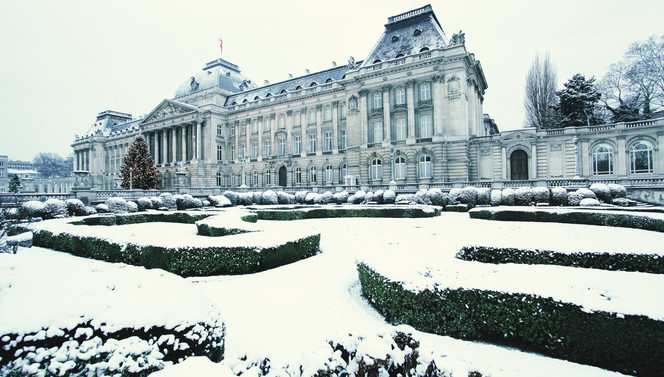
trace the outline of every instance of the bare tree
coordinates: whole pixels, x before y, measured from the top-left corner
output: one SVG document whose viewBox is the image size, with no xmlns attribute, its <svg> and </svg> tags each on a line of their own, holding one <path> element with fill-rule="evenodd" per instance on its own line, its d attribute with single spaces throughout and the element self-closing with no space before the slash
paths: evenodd
<svg viewBox="0 0 664 377">
<path fill-rule="evenodd" d="M 524 105 L 526 112 L 526 127 L 534 126 L 539 129 L 552 128 L 556 126 L 556 114 L 555 105 L 557 104 L 556 87 L 557 75 L 550 59 L 548 51 L 541 61 L 539 54 L 536 55 L 526 77 L 526 89 Z"/>
<path fill-rule="evenodd" d="M 606 74 L 598 84 L 598 89 L 602 94 L 600 101 L 609 112 L 613 122 L 626 122 L 638 120 L 643 118 L 639 111 L 641 106 L 641 93 L 632 83 L 629 76 L 630 68 L 624 60 L 619 62 L 612 64 Z"/>
</svg>

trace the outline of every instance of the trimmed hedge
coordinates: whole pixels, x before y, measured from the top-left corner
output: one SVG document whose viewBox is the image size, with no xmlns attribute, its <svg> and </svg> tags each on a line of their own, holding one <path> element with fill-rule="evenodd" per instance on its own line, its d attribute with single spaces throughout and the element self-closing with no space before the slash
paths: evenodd
<svg viewBox="0 0 664 377">
<path fill-rule="evenodd" d="M 639 216 L 626 213 L 611 213 L 579 210 L 575 211 L 558 211 L 507 209 L 474 209 L 468 212 L 471 218 L 480 219 L 506 221 L 549 222 L 594 225 L 631 228 L 661 232 L 664 232 L 664 220 L 643 216 Z"/>
<path fill-rule="evenodd" d="M 485 263 L 504 264 L 509 263 L 533 265 L 537 264 L 599 269 L 613 271 L 627 271 L 664 274 L 664 258 L 657 254 L 601 253 L 580 252 L 564 253 L 547 250 L 510 248 L 483 246 L 465 246 L 455 255 L 458 259 Z"/>
<path fill-rule="evenodd" d="M 364 263 L 359 263 L 357 267 L 363 294 L 384 317 L 391 324 L 408 324 L 421 331 L 464 339 L 488 341 L 540 352 L 546 355 L 640 376 L 659 376 L 664 368 L 664 323 L 644 316 L 624 315 L 599 311 L 590 313 L 586 312 L 579 306 L 529 294 L 511 294 L 495 291 L 472 289 L 426 289 L 416 293 L 405 289 L 401 283 L 389 280 Z"/>
<path fill-rule="evenodd" d="M 120 262 L 150 268 L 159 268 L 184 277 L 195 276 L 207 276 L 227 274 L 243 274 L 263 271 L 315 255 L 319 251 L 320 235 L 314 235 L 269 248 L 241 247 L 211 247 L 195 248 L 191 247 L 171 248 L 146 245 L 121 244 L 94 237 L 79 236 L 65 233 L 55 234 L 45 230 L 34 230 L 33 245 L 70 253 L 77 256 L 112 262 Z"/>
<path fill-rule="evenodd" d="M 256 212 L 259 220 L 283 220 L 287 221 L 292 220 L 330 218 L 353 217 L 373 217 L 396 218 L 423 218 L 439 216 L 441 212 L 440 208 L 430 207 L 412 207 L 408 206 L 398 207 L 388 207 L 368 206 L 370 207 L 338 208 L 334 207 L 314 208 L 306 208 L 302 209 L 296 208 L 289 208 L 257 209 Z"/>
<path fill-rule="evenodd" d="M 197 221 L 204 219 L 212 215 L 209 214 L 191 214 L 183 212 L 160 212 L 156 213 L 148 213 L 125 215 L 98 216 L 85 218 L 70 224 L 77 225 L 89 225 L 93 226 L 98 225 L 110 226 L 115 225 L 120 225 L 135 224 L 153 222 L 163 222 L 174 223 L 193 224 Z"/>
</svg>

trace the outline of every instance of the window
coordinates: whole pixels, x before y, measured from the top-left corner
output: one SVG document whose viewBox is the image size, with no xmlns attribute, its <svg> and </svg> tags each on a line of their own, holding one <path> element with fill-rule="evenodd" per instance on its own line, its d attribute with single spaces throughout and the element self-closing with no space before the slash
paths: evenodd
<svg viewBox="0 0 664 377">
<path fill-rule="evenodd" d="M 374 180 L 378 180 L 382 179 L 382 161 L 379 159 L 373 159 L 371 163 L 371 179 Z"/>
<path fill-rule="evenodd" d="M 234 161 L 235 159 L 235 147 L 233 144 L 230 148 L 230 152 L 229 159 L 230 161 Z"/>
<path fill-rule="evenodd" d="M 332 119 L 332 107 L 330 106 L 326 106 L 324 109 L 324 120 L 327 121 L 331 121 Z"/>
<path fill-rule="evenodd" d="M 346 149 L 347 145 L 347 139 L 346 130 L 341 130 L 341 149 L 344 150 Z"/>
<path fill-rule="evenodd" d="M 263 128 L 264 126 L 264 132 L 272 130 L 271 129 L 271 119 L 269 117 L 265 117 L 264 120 L 263 124 L 264 122 Z"/>
<path fill-rule="evenodd" d="M 216 175 L 216 185 L 218 186 L 222 186 L 222 176 L 221 172 L 217 172 Z"/>
<path fill-rule="evenodd" d="M 223 127 L 220 123 L 218 126 L 217 124 L 217 134 L 220 135 L 223 133 Z"/>
<path fill-rule="evenodd" d="M 247 125 L 243 124 L 241 126 L 241 135 L 246 135 L 246 126 Z"/>
<path fill-rule="evenodd" d="M 299 111 L 293 114 L 293 126 L 300 126 L 301 124 L 301 115 Z"/>
<path fill-rule="evenodd" d="M 325 183 L 328 184 L 332 184 L 333 182 L 333 169 L 331 165 L 327 165 L 325 169 Z"/>
<path fill-rule="evenodd" d="M 347 105 L 343 104 L 341 106 L 341 117 L 342 119 L 346 118 L 346 106 Z"/>
<path fill-rule="evenodd" d="M 266 140 L 264 143 L 264 157 L 269 157 L 271 154 L 271 144 L 270 140 Z"/>
<path fill-rule="evenodd" d="M 430 100 L 431 98 L 431 91 L 430 84 L 428 83 L 423 83 L 421 84 L 420 85 L 420 100 L 423 101 Z"/>
<path fill-rule="evenodd" d="M 316 152 L 316 134 L 309 134 L 309 152 L 312 153 Z"/>
<path fill-rule="evenodd" d="M 300 154 L 301 152 L 301 136 L 295 136 L 294 139 L 294 154 Z"/>
<path fill-rule="evenodd" d="M 397 88 L 395 91 L 395 101 L 396 105 L 400 105 L 405 104 L 406 100 L 405 93 L 405 88 Z"/>
<path fill-rule="evenodd" d="M 246 159 L 247 157 L 247 153 L 246 146 L 245 144 L 241 144 L 240 149 L 240 154 L 239 158 L 242 159 Z"/>
<path fill-rule="evenodd" d="M 630 170 L 632 174 L 637 173 L 653 173 L 653 150 L 651 146 L 645 142 L 639 141 L 631 146 L 630 151 Z"/>
<path fill-rule="evenodd" d="M 258 120 L 256 119 L 254 119 L 252 123 L 252 133 L 257 133 L 258 131 Z"/>
<path fill-rule="evenodd" d="M 431 157 L 427 155 L 423 155 L 419 157 L 418 169 L 418 173 L 420 178 L 431 178 L 432 176 L 432 168 Z"/>
<path fill-rule="evenodd" d="M 395 171 L 394 178 L 397 179 L 405 179 L 406 177 L 406 163 L 405 158 L 400 156 L 396 158 L 395 163 Z"/>
<path fill-rule="evenodd" d="M 311 124 L 316 123 L 316 114 L 314 109 L 310 109 L 308 113 L 308 123 Z"/>
<path fill-rule="evenodd" d="M 301 184 L 302 182 L 302 171 L 300 167 L 297 167 L 295 170 L 295 183 L 297 184 Z"/>
<path fill-rule="evenodd" d="M 271 176 L 270 171 L 266 171 L 264 174 L 264 186 L 268 186 L 271 185 Z"/>
<path fill-rule="evenodd" d="M 231 173 L 229 177 L 229 186 L 231 186 L 231 187 L 235 186 L 235 175 Z"/>
<path fill-rule="evenodd" d="M 332 149 L 332 132 L 330 131 L 324 133 L 324 150 L 327 151 L 331 151 Z"/>
<path fill-rule="evenodd" d="M 252 142 L 252 158 L 258 158 L 258 143 L 256 142 Z"/>
<path fill-rule="evenodd" d="M 278 121 L 278 127 L 281 129 L 285 128 L 285 117 L 282 115 L 280 115 Z"/>
<path fill-rule="evenodd" d="M 278 151 L 279 155 L 285 155 L 286 153 L 286 142 L 285 138 L 279 138 L 278 141 Z"/>
<path fill-rule="evenodd" d="M 217 161 L 222 161 L 223 159 L 223 147 L 221 145 L 217 145 Z"/>
<path fill-rule="evenodd" d="M 374 121 L 373 124 L 373 143 L 377 143 L 382 142 L 383 138 L 383 122 L 381 121 Z"/>
<path fill-rule="evenodd" d="M 406 118 L 397 118 L 395 121 L 396 136 L 395 140 L 405 140 L 407 137 L 407 122 Z"/>
<path fill-rule="evenodd" d="M 599 145 L 593 149 L 592 155 L 593 167 L 593 175 L 613 174 L 613 151 L 611 147 L 607 145 Z"/>
<path fill-rule="evenodd" d="M 258 186 L 258 172 L 256 171 L 255 170 L 252 174 L 252 186 L 254 187 Z"/>
<path fill-rule="evenodd" d="M 342 164 L 340 167 L 340 179 L 343 184 L 345 178 L 348 174 L 347 168 L 347 164 Z"/>
<path fill-rule="evenodd" d="M 420 138 L 428 138 L 432 136 L 432 130 L 431 117 L 430 113 L 425 115 L 421 115 L 419 118 L 420 122 Z"/>
<path fill-rule="evenodd" d="M 373 95 L 373 108 L 376 109 L 382 108 L 382 93 L 378 92 L 375 92 Z"/>
<path fill-rule="evenodd" d="M 315 166 L 311 166 L 309 170 L 309 183 L 314 184 L 317 182 L 317 173 L 316 168 Z"/>
<path fill-rule="evenodd" d="M 235 135 L 235 128 L 236 127 L 232 126 L 231 125 L 230 130 L 231 137 L 234 137 Z M 184 130 L 183 131 L 184 133 Z"/>
</svg>

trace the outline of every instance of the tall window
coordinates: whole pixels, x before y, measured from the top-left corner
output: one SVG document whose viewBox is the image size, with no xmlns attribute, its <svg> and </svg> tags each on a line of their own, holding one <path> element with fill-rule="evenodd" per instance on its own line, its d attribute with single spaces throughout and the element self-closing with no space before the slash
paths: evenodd
<svg viewBox="0 0 664 377">
<path fill-rule="evenodd" d="M 286 153 L 286 143 L 285 138 L 279 138 L 278 141 L 278 151 L 279 155 L 285 155 Z"/>
<path fill-rule="evenodd" d="M 234 187 L 235 185 L 235 176 L 232 172 L 229 177 L 229 185 L 230 187 Z"/>
<path fill-rule="evenodd" d="M 324 145 L 325 151 L 331 151 L 332 149 L 332 132 L 330 131 L 324 133 Z"/>
<path fill-rule="evenodd" d="M 247 158 L 247 154 L 246 145 L 241 143 L 240 150 L 241 155 L 239 156 L 241 159 L 245 159 Z"/>
<path fill-rule="evenodd" d="M 376 143 L 382 142 L 383 138 L 383 122 L 381 121 L 374 121 L 373 124 L 373 142 Z"/>
<path fill-rule="evenodd" d="M 309 134 L 309 152 L 312 153 L 316 152 L 316 134 Z"/>
<path fill-rule="evenodd" d="M 631 173 L 653 173 L 653 149 L 647 142 L 639 141 L 631 146 L 630 151 L 630 169 Z"/>
<path fill-rule="evenodd" d="M 418 168 L 419 177 L 422 178 L 431 178 L 432 176 L 432 168 L 431 157 L 427 155 L 423 155 L 419 157 Z"/>
<path fill-rule="evenodd" d="M 235 146 L 233 145 L 231 145 L 229 152 L 230 153 L 229 158 L 230 161 L 234 161 L 235 159 Z"/>
<path fill-rule="evenodd" d="M 223 133 L 223 127 L 220 123 L 218 126 L 217 124 L 217 134 L 220 135 Z"/>
<path fill-rule="evenodd" d="M 346 176 L 348 175 L 347 167 L 347 164 L 342 164 L 340 167 L 340 179 L 343 184 L 345 177 Z"/>
<path fill-rule="evenodd" d="M 242 124 L 241 127 L 241 135 L 246 135 L 246 124 Z"/>
<path fill-rule="evenodd" d="M 406 100 L 405 93 L 405 88 L 397 88 L 395 91 L 395 102 L 398 106 L 399 105 L 405 104 Z"/>
<path fill-rule="evenodd" d="M 298 111 L 297 111 L 293 113 L 293 126 L 300 126 L 301 124 L 301 113 Z"/>
<path fill-rule="evenodd" d="M 377 180 L 382 179 L 382 161 L 379 159 L 373 159 L 371 163 L 371 179 L 373 180 Z"/>
<path fill-rule="evenodd" d="M 596 175 L 613 174 L 613 151 L 611 147 L 607 145 L 599 145 L 594 148 L 592 153 L 593 169 L 593 174 Z"/>
<path fill-rule="evenodd" d="M 257 158 L 258 156 L 258 143 L 256 142 L 252 142 L 252 158 Z"/>
<path fill-rule="evenodd" d="M 316 121 L 316 113 L 314 109 L 310 109 L 308 113 L 308 123 L 311 124 L 315 123 Z"/>
<path fill-rule="evenodd" d="M 216 175 L 216 185 L 218 186 L 222 186 L 222 176 L 221 172 L 217 172 Z"/>
<path fill-rule="evenodd" d="M 428 138 L 432 136 L 432 127 L 431 116 L 430 114 L 426 114 L 424 115 L 420 115 L 419 119 L 420 121 L 420 138 Z"/>
<path fill-rule="evenodd" d="M 405 158 L 400 156 L 395 159 L 395 173 L 394 175 L 395 179 L 405 179 L 406 177 L 406 163 Z"/>
<path fill-rule="evenodd" d="M 264 157 L 269 157 L 271 154 L 271 144 L 270 140 L 266 140 L 264 143 Z"/>
<path fill-rule="evenodd" d="M 382 108 L 382 93 L 380 92 L 375 92 L 373 95 L 373 108 L 376 109 Z"/>
<path fill-rule="evenodd" d="M 231 137 L 234 137 L 235 135 L 235 128 L 236 127 L 232 126 L 230 128 L 230 133 Z M 184 130 L 183 131 L 184 133 Z"/>
<path fill-rule="evenodd" d="M 309 170 L 309 183 L 311 184 L 315 184 L 317 181 L 317 173 L 316 168 L 315 166 L 311 166 Z"/>
<path fill-rule="evenodd" d="M 301 136 L 295 136 L 294 139 L 294 154 L 300 154 L 301 152 Z"/>
<path fill-rule="evenodd" d="M 343 104 L 341 106 L 341 117 L 342 119 L 346 118 L 346 106 L 347 105 Z"/>
<path fill-rule="evenodd" d="M 395 141 L 396 140 L 405 140 L 407 137 L 407 122 L 406 118 L 397 118 L 395 121 L 396 137 Z"/>
<path fill-rule="evenodd" d="M 332 184 L 333 182 L 333 169 L 331 165 L 327 165 L 325 169 L 325 183 L 328 184 Z"/>
<path fill-rule="evenodd" d="M 218 145 L 217 148 L 217 159 L 218 161 L 222 161 L 223 157 L 223 147 L 220 145 Z"/>
<path fill-rule="evenodd" d="M 269 170 L 264 172 L 264 186 L 268 186 L 271 185 L 271 175 Z"/>
<path fill-rule="evenodd" d="M 301 184 L 302 182 L 302 171 L 300 167 L 297 167 L 295 170 L 295 183 L 297 184 Z"/>
<path fill-rule="evenodd" d="M 420 85 L 420 100 L 423 101 L 431 99 L 431 87 L 429 83 L 423 83 L 421 84 Z"/>
<path fill-rule="evenodd" d="M 258 172 L 256 171 L 255 170 L 252 174 L 252 186 L 254 187 L 258 186 Z"/>
<path fill-rule="evenodd" d="M 332 107 L 330 106 L 326 106 L 324 109 L 324 117 L 325 121 L 331 121 L 332 119 Z"/>
<path fill-rule="evenodd" d="M 346 131 L 347 130 L 341 130 L 341 149 L 344 150 L 346 149 L 347 145 L 346 138 L 347 140 Z"/>
</svg>

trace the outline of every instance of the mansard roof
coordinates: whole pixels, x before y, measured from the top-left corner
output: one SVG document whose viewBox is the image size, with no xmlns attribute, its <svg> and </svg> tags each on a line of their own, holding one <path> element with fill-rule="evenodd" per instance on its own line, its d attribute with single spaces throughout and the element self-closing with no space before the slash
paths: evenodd
<svg viewBox="0 0 664 377">
<path fill-rule="evenodd" d="M 253 82 L 241 74 L 238 66 L 223 59 L 219 58 L 206 64 L 202 71 L 192 76 L 179 86 L 175 94 L 175 98 L 182 97 L 197 92 L 216 87 L 235 93 L 250 88 L 255 88 L 256 86 Z"/>
<path fill-rule="evenodd" d="M 341 80 L 349 69 L 347 65 L 343 65 L 322 71 L 291 79 L 277 83 L 268 85 L 254 89 L 248 90 L 228 97 L 225 103 L 226 107 L 232 106 L 236 104 L 253 101 L 257 99 L 264 99 L 272 96 L 304 89 L 334 81 Z"/>
<path fill-rule="evenodd" d="M 427 5 L 421 8 L 388 18 L 388 22 L 385 26 L 385 30 L 383 34 L 368 56 L 364 61 L 364 65 L 370 65 L 378 62 L 396 58 L 399 54 L 405 56 L 421 52 L 425 49 L 431 50 L 444 48 L 448 46 L 448 40 L 430 5 Z"/>
</svg>

